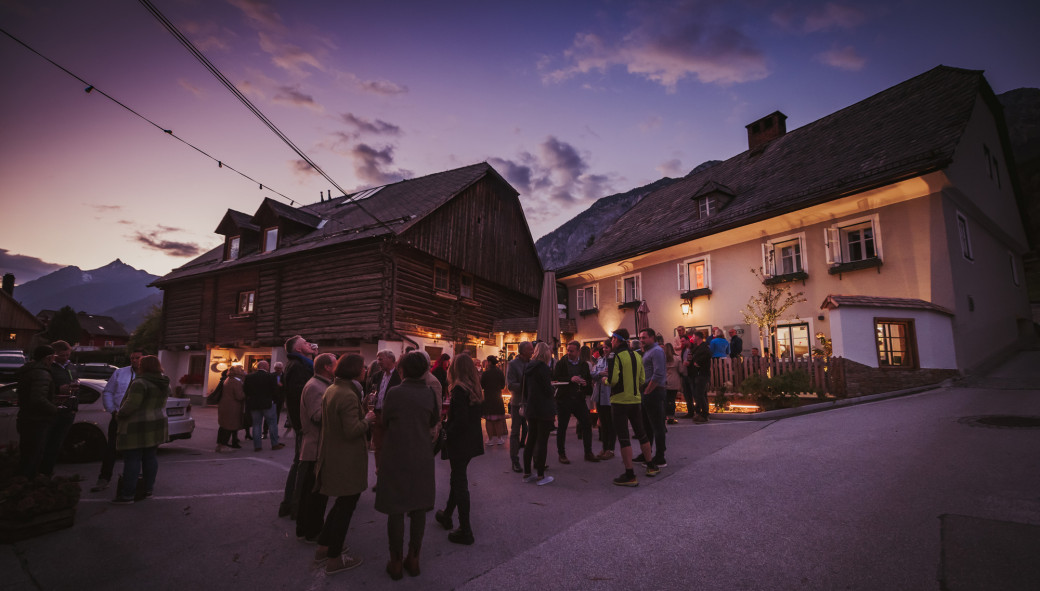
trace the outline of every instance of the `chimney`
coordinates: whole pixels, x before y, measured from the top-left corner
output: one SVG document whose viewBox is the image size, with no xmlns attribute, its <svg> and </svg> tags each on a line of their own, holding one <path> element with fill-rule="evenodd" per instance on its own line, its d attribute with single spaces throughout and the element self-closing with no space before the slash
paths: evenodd
<svg viewBox="0 0 1040 591">
<path fill-rule="evenodd" d="M 11 273 L 7 273 L 3 275 L 2 282 L 2 290 L 9 295 L 13 297 L 13 292 L 15 285 L 15 276 Z"/>
<path fill-rule="evenodd" d="M 749 151 L 756 152 L 764 148 L 765 144 L 786 134 L 786 115 L 777 110 L 771 114 L 746 126 L 748 137 Z"/>
</svg>

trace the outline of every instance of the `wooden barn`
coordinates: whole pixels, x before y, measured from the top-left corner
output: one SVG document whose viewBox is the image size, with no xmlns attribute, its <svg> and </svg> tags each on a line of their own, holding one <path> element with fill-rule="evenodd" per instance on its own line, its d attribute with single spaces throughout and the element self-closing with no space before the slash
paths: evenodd
<svg viewBox="0 0 1040 591">
<path fill-rule="evenodd" d="M 410 345 L 436 355 L 466 350 L 480 356 L 498 353 L 503 345 L 491 330 L 496 319 L 536 316 L 543 272 L 516 191 L 489 164 L 481 163 L 367 190 L 297 208 L 266 198 L 252 215 L 229 209 L 216 228 L 225 243 L 154 282 L 164 293 L 161 357 L 168 374 L 200 389 L 212 387 L 225 365 L 242 363 L 249 370 L 258 359 L 284 360 L 282 344 L 297 333 L 318 344 L 323 352 L 360 353 L 370 362 L 378 349 L 402 351 Z"/>
</svg>

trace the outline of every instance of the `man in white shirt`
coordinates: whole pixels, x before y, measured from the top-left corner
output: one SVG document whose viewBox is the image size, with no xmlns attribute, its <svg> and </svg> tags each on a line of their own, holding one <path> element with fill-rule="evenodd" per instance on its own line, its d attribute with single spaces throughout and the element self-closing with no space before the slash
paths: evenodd
<svg viewBox="0 0 1040 591">
<path fill-rule="evenodd" d="M 139 372 L 139 365 L 144 353 L 140 351 L 133 351 L 130 356 L 131 365 L 117 369 L 109 379 L 102 393 L 103 408 L 112 416 L 108 427 L 107 444 L 103 455 L 100 474 L 95 486 L 91 488 L 91 492 L 99 492 L 108 488 L 113 472 L 115 462 L 116 438 L 118 427 L 117 413 L 128 388 Z"/>
</svg>

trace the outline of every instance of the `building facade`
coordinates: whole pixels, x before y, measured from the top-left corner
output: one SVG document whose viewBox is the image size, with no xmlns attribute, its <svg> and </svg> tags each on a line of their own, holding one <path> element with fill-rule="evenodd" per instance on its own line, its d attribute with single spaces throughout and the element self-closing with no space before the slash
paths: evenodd
<svg viewBox="0 0 1040 591">
<path fill-rule="evenodd" d="M 833 353 L 873 370 L 948 370 L 934 375 L 968 372 L 1004 354 L 1033 333 L 1021 262 L 1028 245 L 1015 202 L 1014 166 L 1000 106 L 981 72 L 941 66 L 789 133 L 782 113 L 776 112 L 748 126 L 749 150 L 648 195 L 626 213 L 594 245 L 556 274 L 567 289 L 569 312 L 577 321 L 578 339 L 597 340 L 621 325 L 634 330 L 635 309 L 644 299 L 650 310 L 650 325 L 667 335 L 678 325 L 702 329 L 717 326 L 742 332 L 745 351 L 798 358 L 811 355 L 820 335 L 832 340 Z M 776 336 L 764 335 L 741 314 L 751 299 L 768 284 L 785 284 L 806 299 L 789 308 L 778 323 Z"/>
<path fill-rule="evenodd" d="M 428 351 L 432 357 L 466 351 L 479 356 L 498 352 L 500 347 L 491 329 L 496 319 L 536 315 L 543 273 L 516 192 L 491 166 L 483 163 L 379 187 L 297 208 L 267 198 L 252 215 L 230 209 L 217 227 L 224 244 L 154 282 L 164 292 L 161 358 L 170 376 L 190 376 L 183 382 L 206 392 L 214 387 L 221 370 L 234 363 L 251 369 L 256 360 L 284 361 L 283 341 L 297 333 L 318 344 L 322 351 L 363 354 L 369 362 L 384 347 L 401 353 L 408 346 Z"/>
</svg>

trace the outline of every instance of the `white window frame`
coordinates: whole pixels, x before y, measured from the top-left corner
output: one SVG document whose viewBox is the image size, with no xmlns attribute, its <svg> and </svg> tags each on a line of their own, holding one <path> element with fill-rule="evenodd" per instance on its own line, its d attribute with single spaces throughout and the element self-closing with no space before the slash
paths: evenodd
<svg viewBox="0 0 1040 591">
<path fill-rule="evenodd" d="M 616 278 L 616 296 L 618 304 L 641 301 L 641 273 L 635 273 Z M 629 279 L 634 279 L 634 299 L 625 299 L 627 295 L 625 292 L 624 282 Z"/>
<path fill-rule="evenodd" d="M 970 228 L 968 222 L 968 218 L 961 212 L 957 210 L 956 215 L 957 234 L 963 257 L 970 262 L 974 262 L 973 250 L 970 233 Z"/>
<path fill-rule="evenodd" d="M 696 289 L 711 289 L 711 278 L 710 255 L 707 254 L 689 258 L 677 264 L 677 269 L 678 291 L 683 292 L 690 291 Z M 693 287 L 691 284 L 691 277 L 689 273 L 689 266 L 693 264 L 704 261 L 705 271 L 705 285 L 702 287 Z"/>
<path fill-rule="evenodd" d="M 855 262 L 862 260 L 870 260 L 865 258 L 854 261 L 848 260 L 848 253 L 847 232 L 853 227 L 869 223 L 871 227 L 875 253 L 878 260 L 883 260 L 883 252 L 879 217 L 877 213 L 866 216 L 837 222 L 824 229 L 826 263 L 831 266 L 844 263 Z"/>
<path fill-rule="evenodd" d="M 764 276 L 769 277 L 787 274 L 776 271 L 777 261 L 776 246 L 792 242 L 797 241 L 799 249 L 799 264 L 800 268 L 791 273 L 806 272 L 807 266 L 806 240 L 804 231 L 796 234 L 779 237 L 767 241 L 762 244 L 762 268 Z"/>
<path fill-rule="evenodd" d="M 697 199 L 696 204 L 698 208 L 698 218 L 705 218 L 713 216 L 718 212 L 718 198 L 714 195 L 707 195 Z"/>
<path fill-rule="evenodd" d="M 256 290 L 247 290 L 245 291 L 239 292 L 238 297 L 237 310 L 237 314 L 244 315 L 254 313 L 255 307 Z"/>
<path fill-rule="evenodd" d="M 576 289 L 575 296 L 576 307 L 579 312 L 589 310 L 598 309 L 598 284 L 590 284 L 581 286 Z"/>
</svg>

